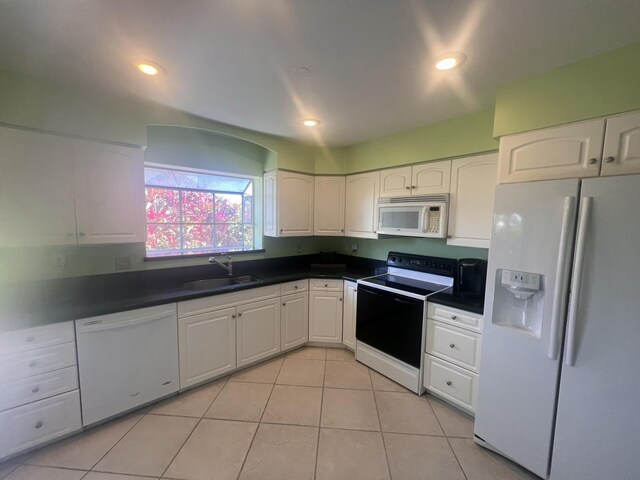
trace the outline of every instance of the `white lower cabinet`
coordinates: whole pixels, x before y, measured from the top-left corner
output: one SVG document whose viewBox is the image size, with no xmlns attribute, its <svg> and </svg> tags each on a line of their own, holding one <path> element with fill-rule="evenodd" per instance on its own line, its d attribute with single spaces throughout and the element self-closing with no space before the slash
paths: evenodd
<svg viewBox="0 0 640 480">
<path fill-rule="evenodd" d="M 357 283 L 350 281 L 344 281 L 344 287 L 343 296 L 344 300 L 343 321 L 343 344 L 350 349 L 355 350 L 356 309 L 357 305 Z"/>
<path fill-rule="evenodd" d="M 228 372 L 236 368 L 236 308 L 229 308 L 179 319 L 178 323 L 180 374 L 180 388 L 182 389 L 202 382 Z"/>
<path fill-rule="evenodd" d="M 309 342 L 342 343 L 343 299 L 343 292 L 341 287 L 339 292 L 332 291 L 332 286 L 335 281 L 327 282 L 328 287 L 324 289 L 313 290 L 315 284 L 318 289 L 320 282 L 315 282 L 312 278 L 311 285 L 312 289 L 309 294 Z"/>
<path fill-rule="evenodd" d="M 307 342 L 308 338 L 309 312 L 309 307 L 308 292 L 283 296 L 281 299 L 281 341 L 280 345 L 282 351 L 287 350 L 302 345 Z"/>
<path fill-rule="evenodd" d="M 471 414 L 475 413 L 481 353 L 481 341 L 482 315 L 438 304 L 430 303 L 428 305 L 425 353 L 424 385 L 426 389 L 454 405 Z"/>
<path fill-rule="evenodd" d="M 279 298 L 252 303 L 237 307 L 237 366 L 239 367 L 250 364 L 278 353 L 280 349 L 280 327 L 281 319 Z"/>
</svg>

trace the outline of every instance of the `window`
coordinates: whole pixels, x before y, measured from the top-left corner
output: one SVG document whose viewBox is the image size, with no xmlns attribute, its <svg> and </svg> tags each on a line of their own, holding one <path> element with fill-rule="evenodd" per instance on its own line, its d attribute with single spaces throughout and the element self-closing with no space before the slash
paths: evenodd
<svg viewBox="0 0 640 480">
<path fill-rule="evenodd" d="M 146 251 L 147 257 L 155 257 L 255 250 L 254 199 L 254 182 L 252 178 L 232 176 L 209 172 L 151 166 L 145 166 L 146 215 L 147 229 Z"/>
</svg>

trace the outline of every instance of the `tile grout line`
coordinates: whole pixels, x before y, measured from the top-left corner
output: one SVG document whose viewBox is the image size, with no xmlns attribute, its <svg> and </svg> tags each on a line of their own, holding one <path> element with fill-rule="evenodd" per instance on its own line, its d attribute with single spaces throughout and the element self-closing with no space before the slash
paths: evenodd
<svg viewBox="0 0 640 480">
<path fill-rule="evenodd" d="M 322 425 L 322 416 L 324 397 L 325 387 L 326 365 L 326 349 L 325 352 L 325 361 L 323 371 L 323 377 L 321 393 L 320 413 L 318 425 L 315 462 L 314 468 L 313 479 L 316 480 L 317 476 L 318 463 L 320 443 L 320 436 Z"/>
<path fill-rule="evenodd" d="M 253 445 L 259 429 L 263 418 L 272 395 L 276 385 L 277 380 L 283 367 L 286 354 L 281 355 L 282 359 L 283 359 L 278 370 L 276 377 L 272 385 L 269 396 L 266 402 L 262 413 L 257 423 L 257 426 L 250 443 L 248 448 L 245 454 L 241 465 L 235 480 L 237 480 L 240 478 L 250 451 Z"/>
<path fill-rule="evenodd" d="M 386 444 L 385 438 L 380 417 L 380 413 L 378 408 L 376 395 L 373 389 L 373 382 L 371 378 L 371 369 L 368 370 L 369 375 L 369 379 L 371 383 L 372 389 L 372 394 L 374 399 L 374 403 L 376 410 L 377 415 L 380 428 L 380 433 L 383 445 L 383 449 L 385 453 L 385 459 L 387 464 L 387 468 L 389 475 L 389 479 L 391 480 L 392 478 L 388 454 Z"/>
<path fill-rule="evenodd" d="M 186 444 L 198 427 L 202 421 L 206 413 L 213 403 L 218 397 L 224 387 L 225 387 L 229 380 L 230 376 L 228 376 L 224 381 L 223 385 L 215 396 L 211 401 L 209 405 L 192 429 L 175 453 L 165 468 L 162 473 L 158 478 L 162 478 L 170 467 Z"/>
</svg>

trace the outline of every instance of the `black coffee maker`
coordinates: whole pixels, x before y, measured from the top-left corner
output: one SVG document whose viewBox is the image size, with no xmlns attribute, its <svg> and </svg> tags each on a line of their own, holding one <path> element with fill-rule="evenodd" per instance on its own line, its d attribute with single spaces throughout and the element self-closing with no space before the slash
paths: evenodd
<svg viewBox="0 0 640 480">
<path fill-rule="evenodd" d="M 458 270 L 457 275 L 458 295 L 468 297 L 480 297 L 484 296 L 487 271 L 487 260 L 471 258 L 458 259 Z"/>
</svg>

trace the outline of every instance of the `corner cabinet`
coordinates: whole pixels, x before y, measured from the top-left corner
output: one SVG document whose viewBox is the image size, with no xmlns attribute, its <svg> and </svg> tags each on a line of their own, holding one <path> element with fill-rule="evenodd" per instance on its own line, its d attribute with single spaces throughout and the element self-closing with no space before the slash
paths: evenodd
<svg viewBox="0 0 640 480">
<path fill-rule="evenodd" d="M 0 222 L 4 226 L 0 231 L 0 246 L 61 245 L 145 242 L 144 205 L 143 150 L 138 148 L 105 144 L 9 128 L 0 128 Z"/>
<path fill-rule="evenodd" d="M 346 200 L 345 223 L 345 235 L 350 237 L 371 238 L 378 238 L 376 231 L 378 222 L 377 207 L 377 200 L 379 195 L 380 175 L 380 171 L 354 175 L 350 175 L 346 177 Z"/>
<path fill-rule="evenodd" d="M 314 176 L 282 171 L 266 172 L 263 178 L 264 184 L 264 235 L 274 237 L 312 236 L 314 231 Z"/>
<path fill-rule="evenodd" d="M 307 292 L 282 296 L 281 300 L 281 350 L 283 351 L 291 349 L 298 346 L 304 345 L 308 339 L 309 311 L 309 298 Z"/>
<path fill-rule="evenodd" d="M 492 225 L 494 196 L 497 181 L 498 153 L 489 154 L 455 159 L 452 161 L 447 245 L 489 248 Z"/>
<path fill-rule="evenodd" d="M 315 176 L 314 195 L 314 236 L 344 236 L 345 216 L 345 177 L 341 176 Z"/>
<path fill-rule="evenodd" d="M 309 306 L 309 342 L 341 343 L 343 330 L 343 280 L 310 279 Z"/>
<path fill-rule="evenodd" d="M 345 280 L 343 294 L 344 301 L 343 320 L 343 331 L 342 335 L 343 339 L 343 344 L 350 349 L 355 351 L 355 346 L 356 340 L 355 335 L 356 319 L 357 297 L 357 283 L 352 281 Z"/>
</svg>

